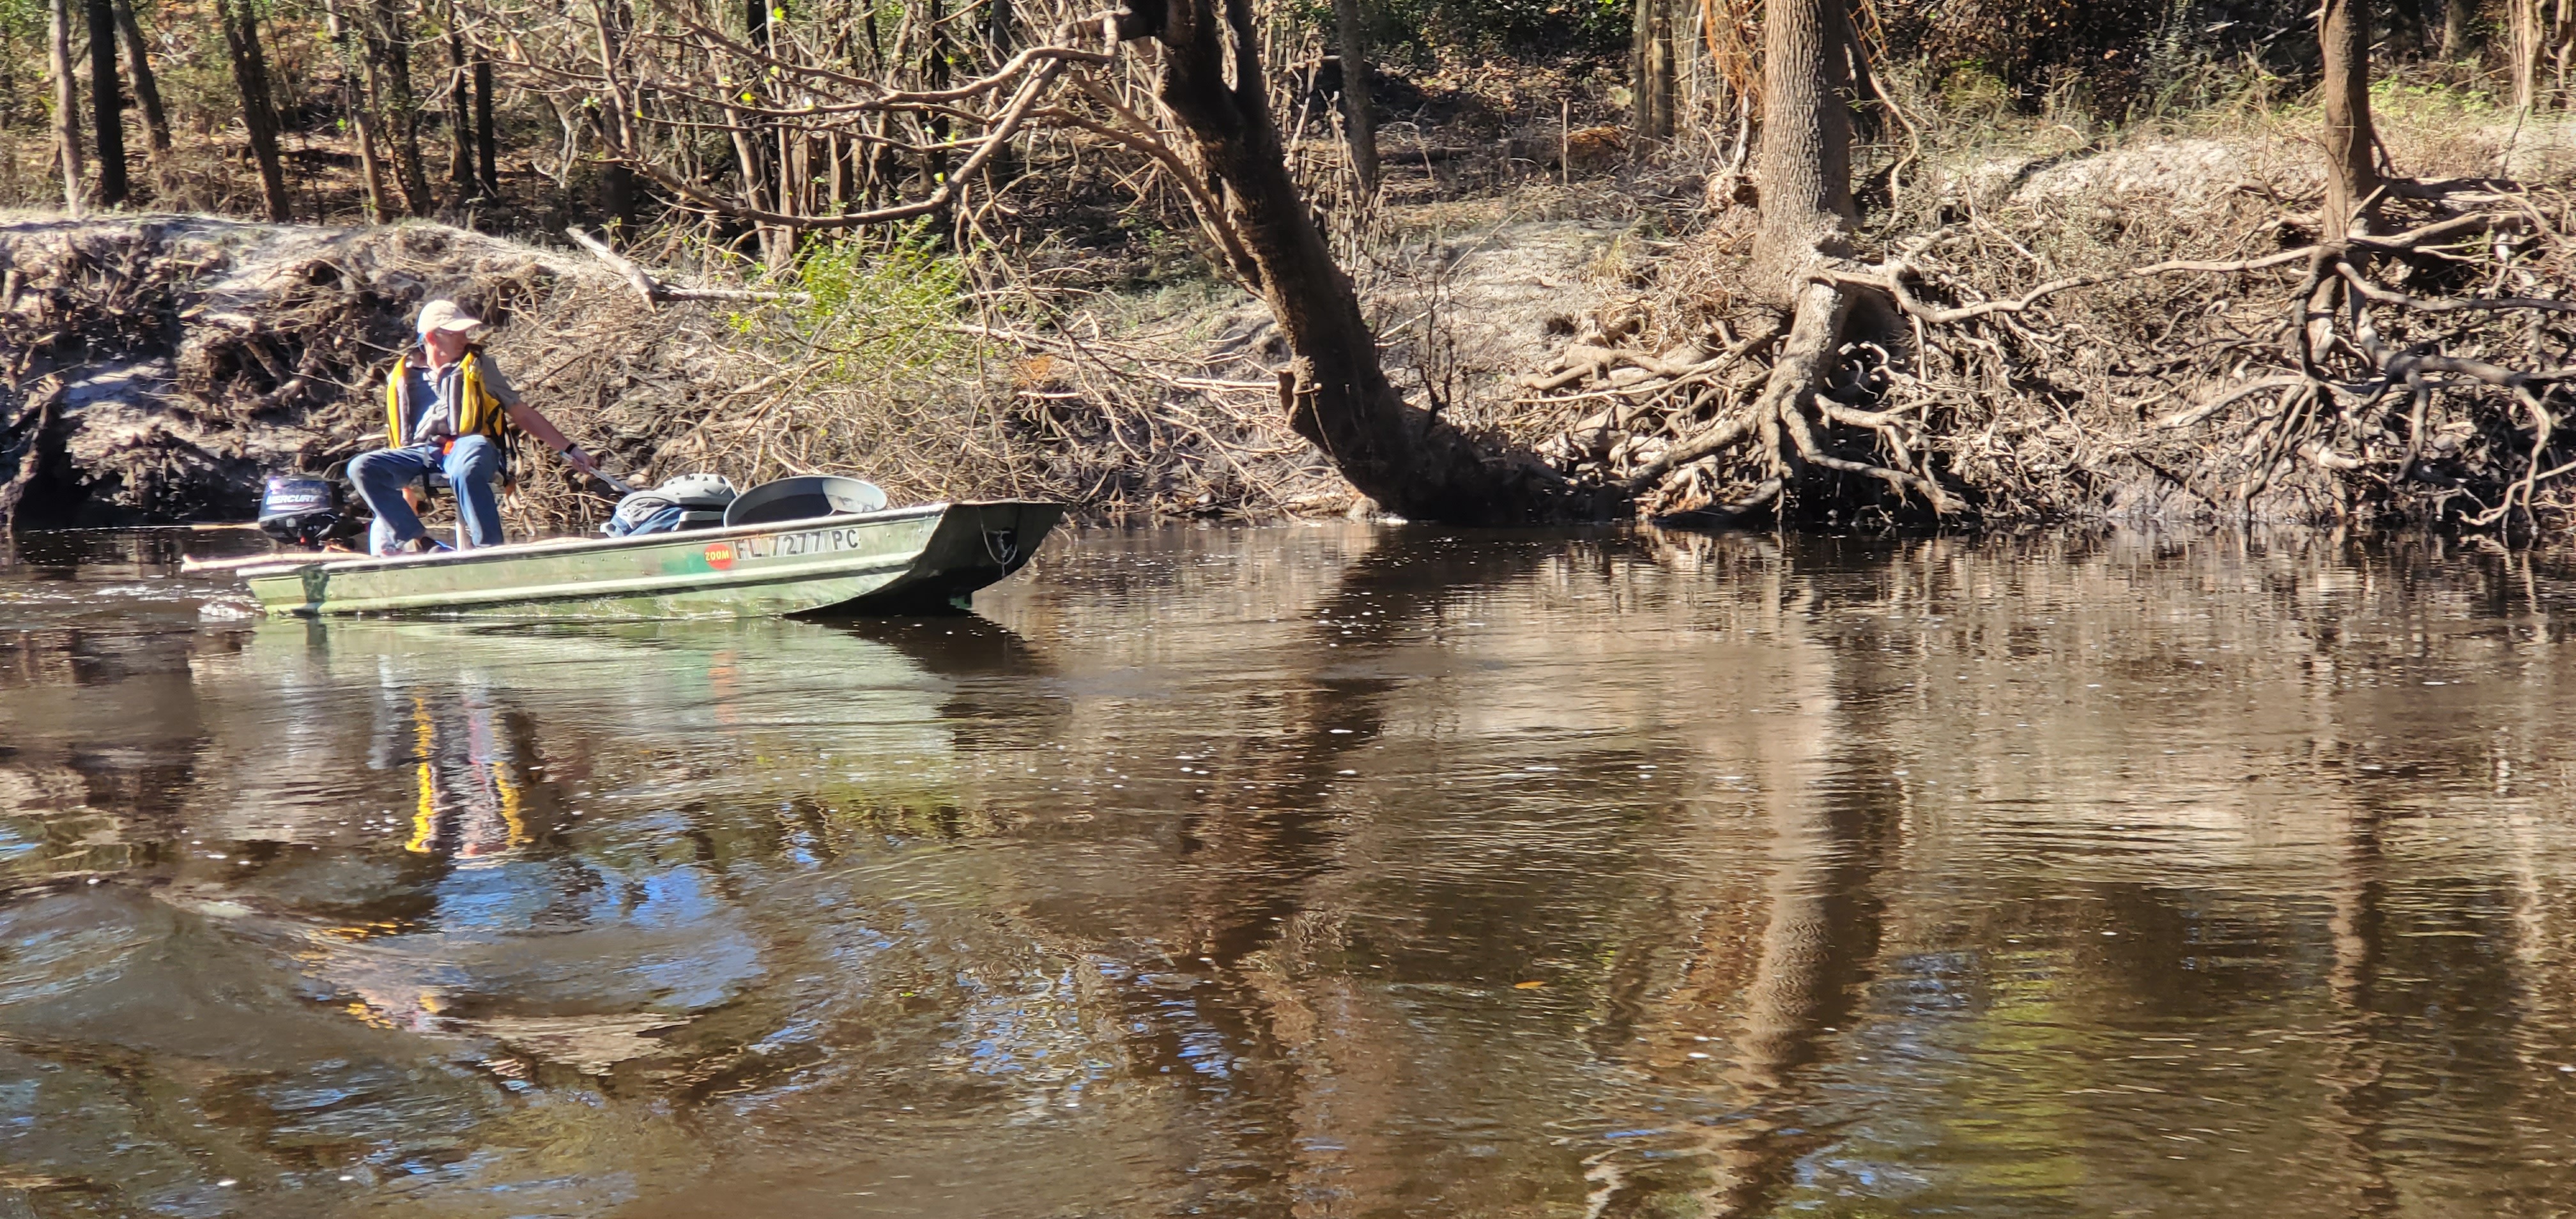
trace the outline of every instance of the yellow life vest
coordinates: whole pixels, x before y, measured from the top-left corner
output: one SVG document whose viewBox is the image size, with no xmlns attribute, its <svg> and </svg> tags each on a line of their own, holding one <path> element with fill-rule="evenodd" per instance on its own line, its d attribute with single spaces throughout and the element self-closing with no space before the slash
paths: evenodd
<svg viewBox="0 0 2576 1219">
<path fill-rule="evenodd" d="M 455 435 L 483 434 L 497 441 L 504 439 L 509 425 L 508 407 L 486 388 L 480 369 L 480 352 L 469 348 L 459 360 L 459 382 L 463 407 L 454 423 Z M 411 441 L 407 434 L 410 414 L 405 399 L 410 352 L 402 355 L 393 366 L 385 388 L 388 414 L 388 448 L 404 448 Z"/>
</svg>

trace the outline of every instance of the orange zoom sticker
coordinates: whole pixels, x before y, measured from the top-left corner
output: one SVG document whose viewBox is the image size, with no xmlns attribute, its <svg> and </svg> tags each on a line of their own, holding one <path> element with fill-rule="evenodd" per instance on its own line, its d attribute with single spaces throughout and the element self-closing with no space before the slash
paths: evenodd
<svg viewBox="0 0 2576 1219">
<path fill-rule="evenodd" d="M 720 571 L 729 569 L 733 566 L 736 556 L 733 546 L 728 543 L 718 543 L 707 546 L 704 552 L 704 558 L 709 568 Z"/>
</svg>

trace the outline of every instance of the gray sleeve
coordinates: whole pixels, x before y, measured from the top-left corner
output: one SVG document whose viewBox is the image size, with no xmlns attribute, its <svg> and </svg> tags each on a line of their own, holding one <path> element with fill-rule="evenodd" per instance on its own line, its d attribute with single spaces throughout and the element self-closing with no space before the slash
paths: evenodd
<svg viewBox="0 0 2576 1219">
<path fill-rule="evenodd" d="M 486 356 L 480 359 L 480 378 L 485 389 L 506 406 L 523 406 L 523 398 L 494 360 Z"/>
</svg>

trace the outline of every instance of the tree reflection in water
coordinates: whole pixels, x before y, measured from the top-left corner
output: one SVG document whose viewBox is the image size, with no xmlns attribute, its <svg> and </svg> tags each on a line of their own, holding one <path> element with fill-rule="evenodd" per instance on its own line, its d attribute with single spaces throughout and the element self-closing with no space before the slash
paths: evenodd
<svg viewBox="0 0 2576 1219">
<path fill-rule="evenodd" d="M 2307 538 L 1823 541 L 1314 528 L 1091 534 L 978 620 L 546 627 L 204 621 L 141 552 L 0 575 L 25 623 L 0 639 L 0 1093 L 33 1121 L 0 1127 L 0 1188 L 39 1213 L 717 1213 L 1753 1215 L 1828 1209 L 2021 1215 L 2509 1211 L 2547 1193 L 2576 1141 L 2566 805 L 2565 573 L 2541 558 L 2472 558 Z"/>
</svg>

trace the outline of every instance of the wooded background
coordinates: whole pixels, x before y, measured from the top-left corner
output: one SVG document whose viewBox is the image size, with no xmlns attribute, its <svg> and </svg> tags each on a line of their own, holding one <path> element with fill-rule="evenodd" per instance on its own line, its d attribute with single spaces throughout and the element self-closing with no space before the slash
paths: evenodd
<svg viewBox="0 0 2576 1219">
<path fill-rule="evenodd" d="M 66 209 L 195 209 L 309 222 L 433 217 L 503 235 L 571 236 L 627 275 L 647 308 L 687 299 L 769 307 L 724 321 L 749 341 L 790 337 L 807 372 L 766 380 L 750 462 L 894 464 L 884 451 L 813 450 L 812 437 L 861 433 L 856 412 L 812 403 L 808 374 L 888 337 L 1003 343 L 1042 363 L 1066 343 L 1067 301 L 1116 295 L 1086 251 L 1169 247 L 1266 306 L 1276 351 L 1148 376 L 1160 388 L 1260 392 L 1277 381 L 1271 423 L 1233 406 L 1209 457 L 1251 487 L 1239 449 L 1285 454 L 1298 442 L 1374 506 L 1409 518 L 1485 522 L 1693 513 L 1721 523 L 1753 512 L 1889 520 L 2105 513 L 2153 479 L 2194 514 L 2406 517 L 2511 533 L 2576 513 L 2556 487 L 2576 467 L 2554 421 L 2576 407 L 2569 197 L 2559 181 L 2510 178 L 2514 143 L 2569 104 L 2576 0 L 2148 2 L 2144 0 L 1625 0 L 1624 4 L 1213 0 L 920 0 L 577 0 L 83 0 L 11 1 L 0 39 L 0 194 Z M 1420 359 L 1392 378 L 1385 301 L 1358 278 L 1390 250 L 1371 230 L 1383 208 L 1599 176 L 1642 230 L 1665 224 L 1687 256 L 1628 278 L 1644 291 L 1627 315 L 1567 319 L 1569 343 L 1523 399 L 1462 401 Z M 1918 179 L 1929 155 L 1990 130 L 2064 128 L 2075 143 L 2005 167 L 2017 176 L 2178 115 L 2238 112 L 2268 121 L 2270 147 L 2312 146 L 2313 184 L 2236 183 L 2263 205 L 2187 218 L 2164 204 L 2023 208 L 2003 221 Z M 2477 112 L 2502 145 L 2392 157 L 2373 100 L 2413 90 Z M 999 397 L 978 388 L 957 417 L 1053 435 L 1062 403 L 1115 396 L 1018 373 Z M 942 388 L 867 376 L 867 391 L 908 421 Z M 1985 171 L 1950 155 L 1952 186 Z M 634 458 L 667 461 L 666 436 Z"/>
<path fill-rule="evenodd" d="M 563 4 L 472 0 L 11 0 L 0 6 L 0 202 L 202 210 L 318 222 L 439 216 L 506 232 L 714 217 L 705 234 L 784 258 L 778 240 L 924 196 L 969 157 L 997 98 L 941 95 L 990 75 L 1082 14 L 1049 0 L 796 0 L 632 0 Z M 1347 132 L 1420 107 L 1419 79 L 1461 65 L 1483 70 L 1527 118 L 1566 116 L 1572 130 L 1618 129 L 1620 154 L 1643 156 L 1696 143 L 1736 147 L 1759 112 L 1760 5 L 1742 0 L 1266 0 L 1254 13 L 1290 115 Z M 2312 84 L 2323 68 L 2311 10 L 2283 0 L 1866 0 L 1854 20 L 1871 60 L 1856 83 L 1865 123 L 1906 119 L 1871 91 L 1870 71 L 1908 71 L 1945 97 L 2029 110 L 2070 101 L 2112 120 L 2142 108 L 2197 103 L 2268 80 L 2285 98 Z M 2576 26 L 2568 0 L 2397 0 L 2374 23 L 2380 60 L 2526 108 L 2563 108 Z M 954 195 L 989 198 L 1015 182 L 1037 211 L 1082 197 L 1087 156 L 1126 157 L 1107 171 L 1121 177 L 1152 161 L 1154 150 L 1122 144 L 1116 106 L 1064 106 L 1028 126 L 1047 135 L 988 161 Z M 1366 140 L 1355 172 L 1374 178 L 1376 140 Z M 1544 176 L 1559 149 L 1538 148 L 1526 168 Z M 1053 207 L 1057 222 L 1097 221 L 1085 208 Z M 1348 105 L 1381 76 L 1375 105 Z M 870 103 L 871 89 L 919 97 Z M 603 106 L 624 87 L 632 107 Z"/>
</svg>

